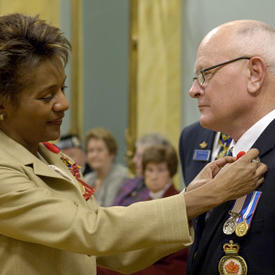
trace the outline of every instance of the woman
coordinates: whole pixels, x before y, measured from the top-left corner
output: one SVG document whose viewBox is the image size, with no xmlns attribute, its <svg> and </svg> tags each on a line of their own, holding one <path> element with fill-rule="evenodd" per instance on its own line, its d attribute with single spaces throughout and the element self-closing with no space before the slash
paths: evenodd
<svg viewBox="0 0 275 275">
<path fill-rule="evenodd" d="M 126 179 L 122 185 L 114 201 L 113 205 L 120 206 L 128 206 L 135 202 L 147 200 L 149 191 L 144 182 L 142 166 L 142 156 L 145 149 L 153 145 L 171 145 L 169 141 L 163 136 L 157 133 L 153 132 L 142 136 L 138 139 L 135 145 L 135 154 L 132 161 L 135 169 L 135 177 Z"/>
<path fill-rule="evenodd" d="M 156 199 L 177 194 L 178 193 L 173 184 L 173 178 L 177 172 L 178 160 L 177 155 L 175 149 L 171 146 L 151 146 L 144 151 L 142 164 L 146 187 L 150 190 L 149 195 L 150 199 Z"/>
<path fill-rule="evenodd" d="M 117 154 L 117 144 L 115 139 L 111 132 L 103 128 L 94 128 L 87 133 L 85 142 L 86 146 L 87 156 L 88 162 L 93 171 L 85 176 L 86 182 L 91 186 L 95 188 L 95 197 L 98 203 L 102 206 L 112 206 L 114 199 L 118 192 L 123 182 L 128 176 L 128 169 L 120 164 L 115 163 L 115 158 Z"/>
<path fill-rule="evenodd" d="M 167 197 L 178 194 L 178 193 L 173 184 L 173 178 L 177 172 L 178 162 L 177 154 L 174 148 L 170 143 L 166 145 L 160 145 L 147 147 L 142 155 L 141 172 L 144 177 L 145 184 L 149 191 L 147 198 L 144 200 L 152 200 Z M 134 275 L 182 275 L 186 274 L 187 248 L 178 251 L 159 260 L 151 266 L 131 274 Z M 120 273 L 98 267 L 97 270 L 99 275 L 115 275 Z"/>
<path fill-rule="evenodd" d="M 178 162 L 177 153 L 172 145 L 160 146 L 152 146 L 146 149 L 143 154 L 142 165 L 145 183 L 146 186 L 149 190 L 149 199 L 154 200 L 178 194 L 178 193 L 173 184 L 173 177 L 177 174 Z M 176 252 L 159 260 L 151 266 L 146 269 L 134 274 L 137 275 L 168 275 L 172 274 L 175 275 L 182 275 L 186 274 L 187 252 L 187 248 L 177 251 Z"/>
<path fill-rule="evenodd" d="M 191 244 L 193 239 L 189 226 L 191 219 L 224 201 L 233 199 L 250 191 L 261 183 L 266 168 L 263 164 L 251 162 L 258 154 L 258 150 L 252 150 L 239 160 L 224 168 L 226 163 L 234 161 L 231 157 L 209 164 L 198 176 L 193 186 L 195 190 L 164 199 L 139 203 L 126 207 L 99 207 L 92 195 L 93 191 L 83 180 L 78 167 L 56 147 L 45 141 L 57 139 L 60 134 L 60 128 L 64 114 L 69 105 L 64 93 L 65 74 L 64 70 L 70 45 L 58 28 L 49 25 L 35 17 L 13 14 L 0 17 L 0 181 L 0 257 L 1 275 L 13 274 L 44 275 L 54 274 L 63 275 L 77 274 L 81 275 L 96 274 L 96 263 L 123 272 L 131 272 L 145 267 L 162 257 Z M 203 180 L 205 184 L 196 188 Z"/>
</svg>

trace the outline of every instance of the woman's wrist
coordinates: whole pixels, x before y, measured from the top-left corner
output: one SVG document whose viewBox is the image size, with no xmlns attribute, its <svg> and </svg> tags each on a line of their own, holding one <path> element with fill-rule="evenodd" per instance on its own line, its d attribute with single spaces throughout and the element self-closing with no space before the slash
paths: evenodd
<svg viewBox="0 0 275 275">
<path fill-rule="evenodd" d="M 207 184 L 201 186 L 193 190 L 189 191 L 188 190 L 183 194 L 185 197 L 187 211 L 187 215 L 189 220 L 215 207 L 221 203 L 222 202 L 217 192 L 215 187 L 216 183 L 214 180 L 210 180 Z"/>
</svg>

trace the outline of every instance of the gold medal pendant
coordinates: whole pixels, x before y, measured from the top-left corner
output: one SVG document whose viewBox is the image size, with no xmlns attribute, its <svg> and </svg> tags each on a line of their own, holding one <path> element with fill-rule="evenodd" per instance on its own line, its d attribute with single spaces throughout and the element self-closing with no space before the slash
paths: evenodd
<svg viewBox="0 0 275 275">
<path fill-rule="evenodd" d="M 249 227 L 245 219 L 243 221 L 236 226 L 235 233 L 238 237 L 242 237 L 246 235 L 248 231 Z"/>
<path fill-rule="evenodd" d="M 245 261 L 242 257 L 238 255 L 239 247 L 239 245 L 231 240 L 230 239 L 229 243 L 225 243 L 223 247 L 223 249 L 226 255 L 221 258 L 218 265 L 219 274 L 222 275 L 247 275 L 247 265 Z"/>
</svg>

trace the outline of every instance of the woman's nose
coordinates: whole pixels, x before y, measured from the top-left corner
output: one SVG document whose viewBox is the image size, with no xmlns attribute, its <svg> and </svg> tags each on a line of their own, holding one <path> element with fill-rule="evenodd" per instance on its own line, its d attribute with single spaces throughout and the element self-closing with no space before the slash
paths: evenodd
<svg viewBox="0 0 275 275">
<path fill-rule="evenodd" d="M 55 111 L 65 111 L 69 109 L 69 102 L 66 97 L 64 93 L 61 91 L 58 96 L 56 103 L 55 102 L 54 107 Z"/>
</svg>

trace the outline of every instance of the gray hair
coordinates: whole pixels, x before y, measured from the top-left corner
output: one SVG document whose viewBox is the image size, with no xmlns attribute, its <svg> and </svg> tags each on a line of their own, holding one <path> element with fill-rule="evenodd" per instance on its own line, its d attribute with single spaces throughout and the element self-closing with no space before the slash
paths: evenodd
<svg viewBox="0 0 275 275">
<path fill-rule="evenodd" d="M 245 52 L 239 53 L 242 55 L 254 56 L 257 55 L 263 58 L 267 66 L 273 75 L 275 72 L 275 28 L 263 22 L 254 20 L 244 20 L 240 22 L 239 20 L 240 24 L 235 33 L 237 37 L 236 42 L 236 46 L 241 50 L 245 49 Z"/>
<path fill-rule="evenodd" d="M 136 147 L 141 146 L 150 147 L 148 146 L 157 145 L 165 145 L 163 146 L 171 145 L 170 141 L 165 137 L 162 135 L 155 132 L 147 134 L 146 134 L 139 138 L 136 143 Z"/>
</svg>

